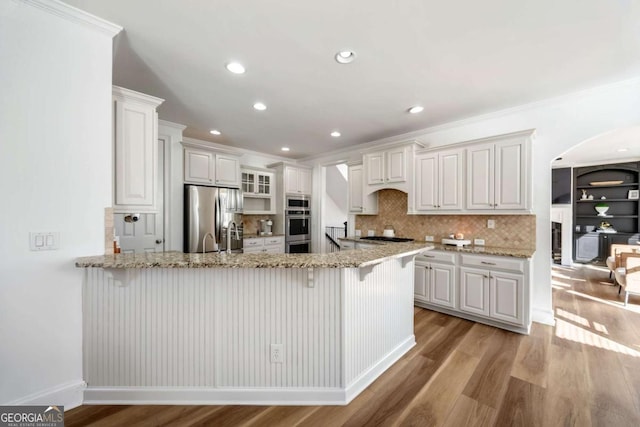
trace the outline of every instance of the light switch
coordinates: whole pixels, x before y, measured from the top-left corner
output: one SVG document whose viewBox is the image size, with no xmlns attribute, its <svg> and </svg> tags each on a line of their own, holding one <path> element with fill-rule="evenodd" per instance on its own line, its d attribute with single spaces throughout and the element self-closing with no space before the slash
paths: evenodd
<svg viewBox="0 0 640 427">
<path fill-rule="evenodd" d="M 59 232 L 29 232 L 30 246 L 30 250 L 34 251 L 53 250 L 58 249 L 59 243 Z"/>
</svg>

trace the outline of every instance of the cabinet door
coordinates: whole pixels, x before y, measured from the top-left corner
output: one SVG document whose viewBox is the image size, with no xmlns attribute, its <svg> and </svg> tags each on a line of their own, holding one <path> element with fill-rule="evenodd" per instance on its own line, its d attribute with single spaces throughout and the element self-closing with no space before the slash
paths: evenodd
<svg viewBox="0 0 640 427">
<path fill-rule="evenodd" d="M 291 167 L 285 167 L 284 172 L 284 179 L 285 193 L 300 193 L 299 185 L 298 180 L 298 169 Z"/>
<path fill-rule="evenodd" d="M 251 194 L 255 193 L 257 188 L 256 181 L 256 174 L 252 172 L 248 171 L 241 171 L 241 181 L 243 194 Z"/>
<path fill-rule="evenodd" d="M 494 205 L 496 209 L 526 209 L 526 194 L 527 188 L 526 179 L 526 170 L 525 147 L 524 142 L 507 142 L 495 144 L 495 198 Z"/>
<path fill-rule="evenodd" d="M 218 154 L 215 157 L 215 181 L 216 185 L 240 188 L 240 161 L 238 157 Z"/>
<path fill-rule="evenodd" d="M 366 180 L 367 184 L 371 185 L 380 184 L 385 182 L 384 152 L 374 153 L 364 155 L 365 168 Z"/>
<path fill-rule="evenodd" d="M 437 153 L 430 153 L 417 156 L 416 161 L 416 187 L 415 210 L 422 211 L 438 210 L 438 157 Z"/>
<path fill-rule="evenodd" d="M 259 195 L 271 196 L 273 192 L 274 175 L 270 173 L 256 173 L 255 176 L 256 183 L 255 186 L 255 193 Z"/>
<path fill-rule="evenodd" d="M 185 158 L 184 182 L 197 183 L 214 184 L 214 154 L 210 152 L 197 150 L 186 148 L 184 152 Z"/>
<path fill-rule="evenodd" d="M 495 319 L 508 322 L 519 325 L 524 325 L 524 312 L 523 314 L 524 296 L 524 276 L 522 275 L 492 271 L 490 278 L 490 316 Z"/>
<path fill-rule="evenodd" d="M 453 150 L 449 151 L 444 151 L 439 153 L 438 164 L 438 179 L 439 183 L 438 190 L 438 208 L 444 210 L 459 210 L 463 208 L 462 200 L 463 196 L 462 192 L 463 174 L 463 150 Z"/>
<path fill-rule="evenodd" d="M 450 265 L 430 264 L 429 269 L 429 286 L 430 302 L 439 305 L 451 308 L 456 308 L 456 299 L 454 270 L 454 266 Z"/>
<path fill-rule="evenodd" d="M 114 131 L 115 157 L 115 198 L 114 203 L 116 208 L 131 206 L 148 212 L 155 210 L 155 191 L 157 175 L 157 116 L 154 108 L 146 105 L 130 102 L 115 100 L 115 127 Z"/>
<path fill-rule="evenodd" d="M 489 271 L 485 270 L 460 267 L 460 310 L 474 314 L 484 316 L 490 316 L 489 304 Z"/>
<path fill-rule="evenodd" d="M 425 303 L 429 302 L 429 288 L 428 284 L 429 274 L 430 270 L 427 264 L 419 263 L 415 263 L 414 284 L 414 299 Z"/>
<path fill-rule="evenodd" d="M 299 192 L 306 195 L 311 195 L 312 189 L 312 171 L 308 169 L 298 169 L 299 188 Z"/>
<path fill-rule="evenodd" d="M 353 165 L 348 167 L 348 187 L 349 191 L 348 195 L 349 205 L 349 212 L 354 213 L 360 213 L 364 210 L 362 205 L 363 197 L 363 165 Z"/>
<path fill-rule="evenodd" d="M 585 234 L 576 236 L 575 245 L 575 261 L 587 262 L 599 260 L 601 258 L 600 251 L 601 248 L 599 235 L 594 233 L 595 234 Z"/>
<path fill-rule="evenodd" d="M 393 149 L 386 152 L 386 182 L 392 183 L 399 182 L 406 182 L 406 165 L 407 153 L 405 148 L 399 148 L 397 149 Z"/>
<path fill-rule="evenodd" d="M 466 208 L 469 210 L 485 210 L 494 208 L 494 180 L 495 176 L 494 169 L 494 144 L 484 144 L 468 148 L 466 152 L 467 158 L 467 197 Z"/>
</svg>

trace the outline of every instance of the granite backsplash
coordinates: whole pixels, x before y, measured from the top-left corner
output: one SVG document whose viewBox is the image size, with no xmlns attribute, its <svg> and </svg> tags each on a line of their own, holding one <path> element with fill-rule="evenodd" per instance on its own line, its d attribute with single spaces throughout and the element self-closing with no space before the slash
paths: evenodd
<svg viewBox="0 0 640 427">
<path fill-rule="evenodd" d="M 443 215 L 407 215 L 407 194 L 397 190 L 379 190 L 378 195 L 378 215 L 356 215 L 355 229 L 360 230 L 363 236 L 367 235 L 368 230 L 374 230 L 376 235 L 382 235 L 384 227 L 390 224 L 395 231 L 395 236 L 409 237 L 423 242 L 426 235 L 434 236 L 435 242 L 440 242 L 442 238 L 446 238 L 452 233 L 463 233 L 466 239 L 482 238 L 487 246 L 535 249 L 535 215 L 467 215 L 463 214 Z M 495 229 L 487 228 L 487 219 L 493 219 L 495 223 Z"/>
<path fill-rule="evenodd" d="M 245 236 L 257 235 L 260 228 L 260 220 L 265 220 L 272 219 L 273 221 L 274 215 L 249 215 L 245 214 L 243 217 L 243 232 Z"/>
</svg>

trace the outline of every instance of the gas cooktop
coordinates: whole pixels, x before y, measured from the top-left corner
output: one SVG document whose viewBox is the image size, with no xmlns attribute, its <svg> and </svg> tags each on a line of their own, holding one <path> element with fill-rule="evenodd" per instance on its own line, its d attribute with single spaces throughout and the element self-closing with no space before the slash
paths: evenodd
<svg viewBox="0 0 640 427">
<path fill-rule="evenodd" d="M 359 239 L 364 240 L 384 241 L 393 242 L 407 242 L 414 241 L 414 239 L 408 238 L 393 237 L 377 236 L 365 236 L 367 237 L 362 237 Z"/>
</svg>

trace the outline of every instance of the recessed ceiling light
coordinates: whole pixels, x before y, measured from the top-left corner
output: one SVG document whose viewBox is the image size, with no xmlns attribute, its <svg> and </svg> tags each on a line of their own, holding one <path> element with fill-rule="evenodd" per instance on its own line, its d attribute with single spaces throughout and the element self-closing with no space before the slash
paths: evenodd
<svg viewBox="0 0 640 427">
<path fill-rule="evenodd" d="M 336 138 L 341 136 L 341 133 L 338 131 L 334 131 L 330 134 L 331 136 Z"/>
<path fill-rule="evenodd" d="M 226 65 L 227 70 L 235 74 L 241 74 L 245 73 L 245 69 L 243 65 L 237 62 L 231 62 Z"/>
<path fill-rule="evenodd" d="M 356 56 L 355 52 L 346 50 L 344 51 L 339 51 L 335 56 L 335 60 L 339 63 L 343 64 L 347 64 L 352 62 L 354 61 Z"/>
<path fill-rule="evenodd" d="M 221 132 L 218 130 L 212 129 L 214 130 L 210 130 L 210 133 L 213 135 L 221 135 Z"/>
<path fill-rule="evenodd" d="M 286 152 L 290 151 L 290 148 L 288 147 L 283 147 L 282 146 L 281 151 Z"/>
<path fill-rule="evenodd" d="M 624 152 L 628 151 L 628 148 L 620 148 L 616 150 L 619 152 Z"/>
<path fill-rule="evenodd" d="M 261 111 L 266 110 L 266 108 L 267 108 L 265 104 L 261 102 L 258 102 L 253 105 L 254 110 L 255 109 Z"/>
<path fill-rule="evenodd" d="M 413 106 L 407 111 L 412 114 L 416 114 L 422 112 L 424 109 L 424 107 L 420 106 Z"/>
</svg>

